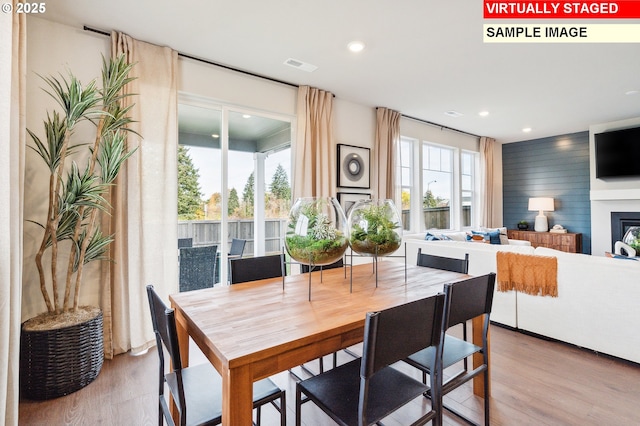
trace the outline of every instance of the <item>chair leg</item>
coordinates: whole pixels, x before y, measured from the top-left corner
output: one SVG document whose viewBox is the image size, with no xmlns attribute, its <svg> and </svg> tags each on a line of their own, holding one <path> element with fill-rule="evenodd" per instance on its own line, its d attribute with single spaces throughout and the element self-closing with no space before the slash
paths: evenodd
<svg viewBox="0 0 640 426">
<path fill-rule="evenodd" d="M 295 419 L 295 424 L 296 426 L 300 426 L 301 424 L 301 392 L 300 388 L 298 384 L 296 384 L 296 407 L 295 414 L 296 418 Z"/>
<path fill-rule="evenodd" d="M 489 379 L 488 368 L 483 372 L 484 378 L 484 422 L 485 426 L 489 426 L 490 422 L 490 412 Z"/>
<path fill-rule="evenodd" d="M 286 426 L 286 395 L 284 391 L 281 393 L 280 400 L 280 410 L 281 422 L 281 426 Z"/>
<path fill-rule="evenodd" d="M 467 322 L 465 322 L 462 324 L 463 330 L 463 339 L 466 343 L 467 339 Z M 463 362 L 464 370 L 467 371 L 468 371 L 468 362 L 467 358 L 464 358 Z"/>
<path fill-rule="evenodd" d="M 160 401 L 158 406 L 159 412 L 158 426 L 164 426 L 164 414 L 162 404 Z"/>
<path fill-rule="evenodd" d="M 259 404 L 256 409 L 256 425 L 259 426 L 261 425 L 261 407 Z"/>
</svg>

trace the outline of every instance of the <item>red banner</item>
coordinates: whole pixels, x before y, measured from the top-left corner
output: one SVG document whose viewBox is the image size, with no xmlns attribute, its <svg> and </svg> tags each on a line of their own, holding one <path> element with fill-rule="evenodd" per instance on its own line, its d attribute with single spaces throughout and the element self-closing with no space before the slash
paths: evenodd
<svg viewBox="0 0 640 426">
<path fill-rule="evenodd" d="M 518 0 L 512 1 L 496 1 L 484 0 L 484 19 L 640 19 L 640 0 L 623 0 L 612 2 L 582 1 L 522 1 Z"/>
</svg>

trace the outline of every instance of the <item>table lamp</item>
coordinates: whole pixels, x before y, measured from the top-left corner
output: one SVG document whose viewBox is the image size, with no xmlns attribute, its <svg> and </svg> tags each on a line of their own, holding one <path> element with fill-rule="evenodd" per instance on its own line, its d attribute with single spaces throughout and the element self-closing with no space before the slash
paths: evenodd
<svg viewBox="0 0 640 426">
<path fill-rule="evenodd" d="M 554 211 L 554 198 L 549 198 L 540 197 L 538 198 L 529 198 L 528 211 L 538 211 L 539 213 L 535 219 L 535 224 L 534 228 L 536 232 L 546 232 L 549 230 L 547 217 L 542 213 L 545 211 Z"/>
</svg>

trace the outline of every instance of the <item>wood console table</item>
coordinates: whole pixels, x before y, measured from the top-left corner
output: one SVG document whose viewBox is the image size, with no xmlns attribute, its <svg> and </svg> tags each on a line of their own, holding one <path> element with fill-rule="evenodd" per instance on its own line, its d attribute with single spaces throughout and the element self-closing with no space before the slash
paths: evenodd
<svg viewBox="0 0 640 426">
<path fill-rule="evenodd" d="M 533 247 L 544 247 L 566 252 L 575 253 L 582 253 L 582 233 L 560 233 L 542 232 L 515 230 L 510 230 L 507 230 L 508 238 L 513 239 L 530 241 Z"/>
</svg>

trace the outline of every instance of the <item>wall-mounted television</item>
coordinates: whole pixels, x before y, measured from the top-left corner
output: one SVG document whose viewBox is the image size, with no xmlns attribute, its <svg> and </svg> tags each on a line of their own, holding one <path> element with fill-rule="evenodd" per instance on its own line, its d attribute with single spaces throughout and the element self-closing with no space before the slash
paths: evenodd
<svg viewBox="0 0 640 426">
<path fill-rule="evenodd" d="M 627 177 L 640 177 L 640 127 L 611 131 L 595 134 L 595 148 L 596 178 Z"/>
</svg>

